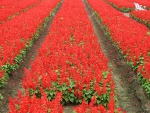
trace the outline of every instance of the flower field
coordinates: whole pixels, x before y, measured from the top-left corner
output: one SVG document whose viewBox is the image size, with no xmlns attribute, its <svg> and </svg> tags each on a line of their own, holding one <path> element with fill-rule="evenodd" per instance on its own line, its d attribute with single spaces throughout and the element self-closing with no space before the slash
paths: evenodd
<svg viewBox="0 0 150 113">
<path fill-rule="evenodd" d="M 21 79 L 21 83 L 22 89 L 17 89 L 18 95 L 9 97 L 9 107 L 7 112 L 12 113 L 64 113 L 65 106 L 69 105 L 73 106 L 72 111 L 74 113 L 127 113 L 126 109 L 120 104 L 116 94 L 118 86 L 116 86 L 114 77 L 114 68 L 110 68 L 109 59 L 105 53 L 101 42 L 99 42 L 99 38 L 95 32 L 93 21 L 89 18 L 94 16 L 98 19 L 98 23 L 102 25 L 105 35 L 112 41 L 114 45 L 122 55 L 128 64 L 135 72 L 148 98 L 150 97 L 150 40 L 149 42 L 150 34 L 149 29 L 144 25 L 135 21 L 134 19 L 141 19 L 145 22 L 149 22 L 148 13 L 147 16 L 139 12 L 134 11 L 135 7 L 131 0 L 125 0 L 121 2 L 118 0 L 64 0 L 32 0 L 28 1 L 22 0 L 2 0 L 0 11 L 1 14 L 0 19 L 0 89 L 1 92 L 6 86 L 8 80 L 19 67 L 24 60 L 23 59 L 33 46 L 37 38 L 41 38 L 40 34 L 43 33 L 42 29 L 46 26 L 52 15 L 54 16 L 44 41 L 39 48 L 36 56 L 30 63 L 30 68 L 24 67 L 23 66 L 25 75 Z M 124 16 L 123 12 L 130 12 L 132 18 Z M 90 16 L 90 14 L 85 3 L 87 3 L 92 12 Z M 53 12 L 60 6 L 56 15 Z M 5 99 L 0 92 L 0 98 L 1 100 Z"/>
<path fill-rule="evenodd" d="M 10 0 L 12 1 L 8 0 L 1 0 L 0 5 L 2 7 L 10 5 L 18 2 L 19 1 L 21 0 Z"/>
<path fill-rule="evenodd" d="M 130 12 L 135 8 L 134 4 L 128 1 L 129 0 L 123 0 L 121 3 L 120 0 L 105 0 L 107 3 L 111 5 L 118 10 L 126 13 L 129 12 Z"/>
<path fill-rule="evenodd" d="M 133 3 L 137 3 L 143 7 L 144 9 L 149 10 L 150 8 L 150 2 L 147 0 L 124 0 L 120 2 L 119 0 L 104 0 L 104 1 L 112 6 L 118 10 L 125 13 L 128 13 L 135 10 L 136 8 L 135 9 L 135 4 Z"/>
<path fill-rule="evenodd" d="M 133 69 L 137 71 L 137 72 L 140 77 L 142 84 L 143 82 L 143 88 L 144 86 L 149 97 L 150 97 L 150 89 L 148 84 L 149 84 L 150 77 L 149 74 L 149 51 L 149 41 L 148 41 L 150 36 L 149 35 L 149 29 L 145 26 L 135 21 L 131 21 L 131 19 L 127 17 L 126 17 L 120 12 L 116 10 L 109 5 L 102 1 L 97 4 L 93 2 L 95 1 L 88 0 L 91 6 L 97 13 L 97 14 L 101 21 L 104 26 L 104 28 L 106 31 L 108 36 L 110 36 L 116 44 L 116 45 L 125 56 L 125 57 L 129 63 L 133 68 Z M 100 11 L 104 8 L 102 7 L 107 7 L 106 10 Z M 101 8 L 98 7 L 102 4 L 103 4 Z M 141 74 L 143 77 L 145 78 L 141 78 Z M 111 13 L 108 12 L 111 10 Z M 137 25 L 136 26 L 136 27 L 133 26 Z M 112 18 L 107 18 L 110 17 Z M 112 23 L 113 20 L 113 25 Z"/>
<path fill-rule="evenodd" d="M 1 24 L 5 22 L 6 21 L 10 20 L 16 16 L 22 13 L 31 8 L 35 6 L 42 1 L 40 0 L 31 0 L 27 2 L 25 0 L 21 0 L 23 1 L 20 1 L 16 3 L 10 5 L 4 6 L 2 6 L 1 10 L 0 8 L 1 12 L 0 10 L 1 14 L 0 21 Z"/>
<path fill-rule="evenodd" d="M 110 112 L 114 112 L 115 108 L 114 97 L 114 83 L 112 79 L 111 71 L 107 66 L 108 61 L 105 57 L 101 50 L 96 37 L 93 30 L 92 31 L 92 26 L 87 16 L 83 3 L 79 0 L 74 1 L 68 0 L 63 3 L 62 7 L 56 16 L 51 26 L 50 32 L 43 44 L 39 50 L 39 53 L 35 60 L 31 63 L 31 70 L 25 69 L 26 76 L 23 78 L 22 83 L 23 87 L 28 91 L 30 95 L 34 95 L 34 93 L 37 97 L 44 98 L 40 97 L 42 93 L 41 92 L 45 91 L 48 97 L 44 101 L 56 99 L 55 95 L 59 92 L 62 96 L 62 101 L 58 100 L 57 102 L 63 104 L 78 104 L 82 103 L 80 107 L 76 107 L 75 111 L 79 113 L 84 111 L 85 107 L 83 106 L 89 106 L 86 112 L 95 110 L 100 111 L 105 113 L 106 110 Z M 21 108 L 17 112 L 24 110 L 25 104 L 21 104 L 24 100 L 23 98 L 21 103 L 12 103 L 11 104 L 11 112 L 12 112 L 18 109 L 13 107 L 16 104 Z M 98 107 L 93 107 L 96 103 Z M 30 105 L 28 109 L 26 110 L 31 110 Z M 30 101 L 30 100 L 27 95 L 28 100 L 26 101 Z M 57 112 L 58 106 L 57 107 L 55 112 Z M 53 110 L 54 108 L 48 108 Z M 90 104 L 85 105 L 90 102 Z M 40 110 L 41 105 L 39 105 Z M 31 103 L 31 105 L 35 103 Z M 74 14 L 76 15 L 69 15 Z"/>
<path fill-rule="evenodd" d="M 6 85 L 7 79 L 8 79 L 10 74 L 19 67 L 19 63 L 22 62 L 22 59 L 25 55 L 28 50 L 32 45 L 34 39 L 38 38 L 39 33 L 41 29 L 44 24 L 43 24 L 48 18 L 52 11 L 56 6 L 58 4 L 59 0 L 51 3 L 50 4 L 48 0 L 44 0 L 46 1 L 41 2 L 38 6 L 33 8 L 22 14 L 12 19 L 12 20 L 2 24 L 0 24 L 0 38 L 1 36 L 0 45 L 0 68 L 1 66 L 0 73 L 0 88 L 4 86 L 5 83 Z"/>
<path fill-rule="evenodd" d="M 146 10 L 147 8 L 149 11 L 150 8 L 150 4 L 149 0 L 127 0 L 130 2 L 134 2 L 138 3 L 143 6 L 146 6 Z"/>
<path fill-rule="evenodd" d="M 149 28 L 150 28 L 150 11 L 146 11 L 148 10 L 144 11 L 133 11 L 130 13 L 130 17 L 134 19 L 138 22 L 139 22 L 145 25 Z"/>
</svg>

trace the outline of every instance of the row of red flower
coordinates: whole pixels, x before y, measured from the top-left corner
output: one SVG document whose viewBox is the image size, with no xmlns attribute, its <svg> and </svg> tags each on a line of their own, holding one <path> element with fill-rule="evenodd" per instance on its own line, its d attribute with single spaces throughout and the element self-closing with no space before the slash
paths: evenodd
<svg viewBox="0 0 150 113">
<path fill-rule="evenodd" d="M 149 23 L 150 18 L 149 17 L 150 11 L 145 10 L 143 11 L 134 11 L 134 10 L 130 13 L 130 17 L 136 20 L 136 21 L 144 24 L 148 27 L 150 27 L 150 21 Z M 150 68 L 150 56 L 149 58 L 150 54 L 150 47 L 148 47 L 150 46 L 144 47 L 145 48 L 148 50 L 143 50 L 142 48 L 142 50 L 146 52 L 146 56 L 145 54 L 144 57 L 145 55 L 144 60 L 145 65 L 143 66 L 144 65 L 140 65 L 138 70 L 137 71 L 141 73 L 142 73 L 143 76 L 146 77 L 147 80 L 150 81 L 150 70 L 149 72 Z M 146 32 L 149 38 L 150 33 L 147 29 L 145 32 L 146 35 Z M 148 39 L 145 41 L 146 42 L 146 46 L 147 45 L 149 45 L 149 42 L 148 44 L 146 41 L 150 39 L 146 38 Z M 147 3 L 147 1 L 143 1 L 143 3 Z M 118 3 L 112 2 L 113 4 L 117 4 Z M 137 62 L 136 61 L 132 59 L 133 62 Z M 144 42 L 142 45 L 144 46 L 145 44 Z M 111 1 L 115 1 L 117 0 L 111 0 Z M 122 5 L 122 2 L 119 1 L 118 2 L 121 2 L 119 4 L 121 3 Z M 106 0 L 108 1 L 110 1 L 108 0 Z M 133 2 L 132 0 L 131 2 Z M 141 3 L 140 1 L 139 3 Z M 128 4 L 127 2 L 126 4 Z M 148 4 L 147 5 L 148 7 Z M 147 82 L 146 83 L 147 85 Z"/>
<path fill-rule="evenodd" d="M 121 50 L 122 52 L 126 57 L 127 61 L 132 62 L 135 69 L 137 69 L 137 72 L 140 72 L 144 78 L 146 78 L 147 81 L 150 81 L 150 70 L 149 72 L 150 66 L 150 59 L 149 55 L 150 47 L 150 40 L 149 31 L 147 27 L 125 16 L 120 12 L 116 10 L 109 5 L 104 2 L 105 1 L 100 0 L 98 4 L 96 1 L 88 0 L 89 3 L 98 14 L 101 19 L 102 23 L 105 27 L 105 29 L 107 33 L 113 40 Z M 150 91 L 147 92 L 150 94 Z M 111 13 L 109 13 L 110 11 L 111 9 Z M 105 7 L 105 11 L 104 9 Z"/>
<path fill-rule="evenodd" d="M 143 1 L 139 0 L 124 0 L 120 2 L 120 0 L 103 0 L 105 1 L 109 4 L 111 5 L 118 10 L 122 12 L 126 13 L 130 12 L 136 8 L 134 7 L 136 7 L 134 3 L 137 3 L 144 8 L 148 10 L 150 9 L 150 2 L 147 0 L 141 0 Z"/>
<path fill-rule="evenodd" d="M 38 28 L 42 28 L 41 27 L 46 18 L 50 16 L 50 14 L 56 6 L 57 4 L 60 0 L 52 1 L 46 0 L 42 2 L 38 5 L 38 6 L 31 9 L 24 13 L 23 13 L 10 21 L 6 22 L 5 23 L 0 25 L 0 39 L 1 37 L 0 44 L 0 84 L 0 88 L 3 87 L 8 78 L 7 79 L 8 75 L 9 74 L 19 66 L 18 63 L 22 61 L 22 57 L 25 56 L 27 50 L 31 46 L 34 39 L 38 37 L 39 32 L 37 32 Z"/>
<path fill-rule="evenodd" d="M 140 34 L 144 33 L 142 34 L 144 35 L 138 36 L 141 37 L 141 43 L 142 41 L 141 45 L 139 40 L 137 44 L 137 45 L 139 44 L 139 48 L 136 49 L 138 50 L 135 51 L 134 49 L 131 53 L 131 55 L 134 51 L 134 54 L 136 54 L 136 56 L 134 59 L 133 56 L 132 56 L 131 61 L 135 64 L 133 65 L 140 64 L 141 64 L 140 60 L 143 59 L 145 60 L 141 61 L 144 62 L 145 65 L 143 65 L 143 62 L 142 65 L 140 65 L 138 70 L 137 71 L 141 73 L 142 73 L 143 76 L 149 81 L 150 81 L 150 71 L 147 71 L 150 69 L 150 65 L 149 60 L 150 62 L 149 53 L 150 55 L 149 50 L 149 44 L 148 39 L 149 41 L 148 37 L 150 36 L 150 31 L 147 29 L 142 25 L 142 26 L 137 23 L 136 25 L 135 22 L 136 21 L 130 21 L 130 19 L 126 18 L 127 17 L 122 16 L 121 12 L 120 14 L 122 18 L 123 17 L 124 20 L 123 21 L 126 19 L 124 18 L 128 19 L 128 22 L 128 23 L 124 22 L 122 22 L 120 23 L 125 23 L 126 25 L 135 26 L 133 25 L 140 26 L 135 28 L 134 28 L 137 32 L 135 33 L 139 33 L 141 28 L 142 29 L 143 29 Z M 144 24 L 148 27 L 150 27 L 150 25 L 149 20 L 150 20 L 148 16 L 150 13 L 149 11 L 132 11 L 130 16 L 135 19 L 139 22 L 145 23 Z M 139 52 L 136 52 L 137 51 L 139 50 L 137 49 L 141 48 L 142 46 L 141 53 L 140 50 L 139 51 Z M 147 1 L 143 1 L 143 3 L 147 4 Z M 115 15 L 117 12 L 116 10 L 116 13 L 114 9 Z M 144 39 L 142 38 L 145 38 L 145 41 L 143 41 Z M 131 32 L 131 34 L 135 34 L 133 33 Z M 139 57 L 138 59 L 137 57 L 138 55 Z M 140 58 L 142 57 L 144 56 L 144 58 Z M 129 21 L 131 22 L 129 24 Z M 140 29 L 138 30 L 135 29 Z M 129 57 L 128 60 L 129 62 Z M 133 2 L 132 0 L 131 2 Z M 117 14 L 116 16 L 118 16 Z M 122 27 L 124 27 L 123 25 Z M 129 28 L 131 28 L 130 26 Z M 147 82 L 146 83 L 147 85 Z"/>
<path fill-rule="evenodd" d="M 134 15 L 138 18 L 143 19 L 143 21 L 148 21 L 149 23 L 150 19 L 150 11 L 133 11 L 130 13 Z"/>
<path fill-rule="evenodd" d="M 25 96 L 19 96 L 18 99 L 11 100 L 10 107 L 10 113 L 22 112 L 37 112 L 37 110 L 43 113 L 50 112 L 58 113 L 62 113 L 62 106 L 59 104 L 68 104 L 72 103 L 74 104 L 78 104 L 82 102 L 81 106 L 75 108 L 75 111 L 79 113 L 83 113 L 87 112 L 96 113 L 100 112 L 105 113 L 107 112 L 114 113 L 115 108 L 114 95 L 114 83 L 112 79 L 111 71 L 107 68 L 107 60 L 104 55 L 101 51 L 100 46 L 92 28 L 92 24 L 89 20 L 83 4 L 81 0 L 67 0 L 63 3 L 62 7 L 56 16 L 51 26 L 50 32 L 40 49 L 38 55 L 35 60 L 31 64 L 31 70 L 25 69 L 26 76 L 22 79 L 22 84 L 25 90 L 27 91 Z M 62 94 L 62 99 L 57 99 L 58 92 Z M 56 101 L 56 106 L 52 106 L 51 100 Z M 34 95 L 30 99 L 29 95 Z M 39 96 L 39 99 L 35 98 Z M 35 104 L 39 104 L 35 106 Z"/>
<path fill-rule="evenodd" d="M 0 19 L 0 23 L 4 23 L 5 21 L 9 20 L 14 16 L 19 14 L 25 11 L 25 10 L 34 6 L 41 2 L 43 0 L 33 0 L 25 1 L 27 0 L 22 0 L 18 2 L 4 7 L 5 8 L 0 9 L 0 16 L 1 14 Z"/>
<path fill-rule="evenodd" d="M 18 2 L 19 1 L 21 0 L 1 0 L 0 4 L 0 8 L 4 8 L 4 7 Z"/>
<path fill-rule="evenodd" d="M 115 5 L 119 8 L 124 8 L 122 7 L 127 8 L 134 8 L 135 7 L 133 3 L 129 2 L 128 0 L 124 0 L 120 2 L 119 0 L 106 0 L 106 1 L 111 3 Z"/>
<path fill-rule="evenodd" d="M 124 12 L 133 11 L 131 12 L 130 13 L 130 17 L 137 20 L 137 21 L 142 23 L 146 25 L 146 26 L 150 26 L 149 24 L 150 22 L 149 23 L 150 19 L 150 11 L 146 10 L 141 10 L 143 11 L 139 10 L 138 11 L 136 10 L 132 10 L 136 8 L 135 7 L 133 3 L 136 2 L 136 1 L 132 0 L 125 0 L 121 2 L 119 1 L 121 0 L 103 0 L 105 1 L 111 5 L 115 8 L 119 10 Z M 146 1 L 143 1 L 143 3 L 146 3 Z M 137 1 L 137 2 L 138 4 L 138 0 Z"/>
<path fill-rule="evenodd" d="M 135 9 L 134 3 L 127 1 L 129 0 L 124 0 L 120 2 L 120 0 L 103 0 L 105 1 L 109 4 L 111 5 L 118 10 L 126 13 L 129 12 L 130 12 Z"/>
<path fill-rule="evenodd" d="M 142 11 L 133 11 L 130 13 L 130 17 L 136 20 L 136 21 L 146 25 L 148 27 L 150 27 L 150 11 L 146 11 L 148 10 L 144 11 L 146 10 Z"/>
<path fill-rule="evenodd" d="M 135 4 L 133 3 L 137 3 L 142 6 L 149 10 L 150 8 L 150 2 L 147 0 L 141 0 L 143 1 L 139 0 L 122 0 L 124 1 L 116 0 L 103 0 L 105 1 L 111 5 L 118 10 L 126 13 L 130 12 L 135 9 Z"/>
<path fill-rule="evenodd" d="M 150 8 L 150 4 L 149 0 L 128 0 L 128 1 L 133 3 L 134 2 L 140 4 L 138 5 L 146 6 L 147 10 L 148 9 Z"/>
</svg>

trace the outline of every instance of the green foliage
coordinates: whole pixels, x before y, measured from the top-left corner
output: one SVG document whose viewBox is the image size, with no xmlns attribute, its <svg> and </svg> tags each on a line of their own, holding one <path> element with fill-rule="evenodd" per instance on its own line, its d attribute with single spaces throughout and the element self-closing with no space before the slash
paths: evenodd
<svg viewBox="0 0 150 113">
<path fill-rule="evenodd" d="M 97 105 L 101 104 L 106 107 L 107 107 L 108 104 L 110 99 L 109 93 L 105 94 L 100 95 L 102 96 L 96 96 L 97 99 L 96 104 L 99 104 Z"/>
<path fill-rule="evenodd" d="M 132 61 L 127 62 L 127 63 L 135 72 L 138 68 L 138 65 L 134 66 L 134 65 Z"/>
<path fill-rule="evenodd" d="M 110 72 L 106 71 L 102 73 L 103 78 L 107 78 L 107 76 L 109 73 Z"/>
<path fill-rule="evenodd" d="M 132 8 L 127 8 L 123 7 L 119 9 L 121 12 L 128 13 L 132 11 L 134 9 Z"/>
<path fill-rule="evenodd" d="M 9 15 L 8 20 L 11 20 L 11 17 Z"/>
<path fill-rule="evenodd" d="M 0 92 L 0 100 L 3 100 L 4 98 L 2 94 Z"/>
<path fill-rule="evenodd" d="M 73 104 L 81 104 L 81 103 L 83 99 L 87 102 L 90 103 L 91 99 L 94 95 L 96 96 L 97 100 L 96 104 L 101 104 L 106 107 L 107 107 L 108 103 L 109 103 L 110 95 L 111 90 L 109 84 L 107 87 L 107 93 L 105 94 L 98 95 L 98 93 L 94 90 L 94 86 L 95 82 L 93 80 L 91 83 L 89 89 L 86 89 L 85 84 L 83 84 L 83 90 L 77 89 L 76 87 L 75 80 L 74 82 L 71 78 L 70 80 L 70 84 L 68 85 L 65 84 L 67 83 L 60 84 L 57 82 L 52 82 L 52 87 L 50 88 L 44 89 L 45 93 L 46 91 L 47 97 L 50 101 L 51 100 L 55 98 L 56 94 L 56 92 L 62 92 L 62 94 L 63 94 L 61 103 L 64 105 Z M 37 90 L 30 89 L 29 91 L 30 95 L 36 94 L 37 97 L 40 98 L 40 90 L 39 90 L 40 88 L 35 89 Z M 104 78 L 106 78 L 108 74 L 108 72 L 104 72 L 103 74 Z M 101 82 L 99 86 L 102 87 L 102 86 Z M 80 92 L 80 96 L 79 96 L 78 92 Z M 42 83 L 41 86 L 39 87 L 42 87 Z"/>
<path fill-rule="evenodd" d="M 7 81 L 7 80 L 9 76 L 6 72 L 0 80 L 0 89 L 4 86 Z"/>
<path fill-rule="evenodd" d="M 145 90 L 148 97 L 150 98 L 150 82 L 147 81 L 146 78 L 143 77 L 141 73 L 138 73 L 138 80 L 141 82 L 142 86 Z"/>
<path fill-rule="evenodd" d="M 148 52 L 148 56 L 150 56 L 150 52 Z"/>
<path fill-rule="evenodd" d="M 88 90 L 84 89 L 82 92 L 82 95 L 84 99 L 86 102 L 90 102 L 91 99 L 94 94 L 96 94 L 96 92 L 94 92 L 94 89 L 90 89 Z"/>
<path fill-rule="evenodd" d="M 97 17 L 99 22 L 102 23 L 102 19 L 96 11 L 93 11 L 95 16 Z"/>
<path fill-rule="evenodd" d="M 9 75 L 15 70 L 20 67 L 19 66 L 18 64 L 11 64 L 8 62 L 4 65 L 2 65 L 1 69 L 5 71 L 5 73 L 7 73 Z"/>
<path fill-rule="evenodd" d="M 146 33 L 148 34 L 146 35 L 150 36 L 150 31 Z"/>
<path fill-rule="evenodd" d="M 0 80 L 0 100 L 3 100 L 4 98 L 2 94 L 2 91 L 1 91 L 4 86 L 6 83 L 8 79 L 9 76 L 6 72 Z"/>
</svg>

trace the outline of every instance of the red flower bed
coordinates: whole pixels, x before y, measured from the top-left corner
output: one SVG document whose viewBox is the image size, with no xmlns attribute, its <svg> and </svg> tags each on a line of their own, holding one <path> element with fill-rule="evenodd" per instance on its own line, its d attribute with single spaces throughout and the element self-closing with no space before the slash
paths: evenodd
<svg viewBox="0 0 150 113">
<path fill-rule="evenodd" d="M 5 7 L 0 9 L 0 16 L 1 14 L 0 19 L 0 23 L 2 23 L 8 20 L 9 20 L 14 16 L 19 14 L 20 13 L 25 11 L 25 9 L 32 7 L 36 4 L 38 4 L 38 3 L 42 1 L 40 0 L 33 0 L 25 1 L 27 0 L 22 0 L 18 2 L 10 5 L 6 6 Z"/>
<path fill-rule="evenodd" d="M 107 66 L 108 61 L 104 55 L 101 51 L 100 46 L 92 28 L 91 22 L 89 20 L 83 4 L 81 0 L 66 0 L 63 4 L 60 10 L 53 21 L 51 27 L 50 32 L 43 44 L 39 50 L 39 53 L 35 60 L 31 64 L 31 70 L 25 69 L 25 73 L 26 75 L 23 79 L 22 84 L 25 89 L 28 90 L 30 95 L 35 95 L 42 98 L 41 94 L 42 94 L 41 90 L 46 92 L 48 100 L 56 99 L 58 97 L 54 96 L 59 92 L 63 93 L 62 94 L 62 99 L 61 104 L 78 104 L 82 102 L 81 108 L 86 109 L 86 105 L 84 106 L 85 100 L 91 106 L 99 109 L 96 110 L 100 110 L 107 111 L 113 113 L 115 109 L 114 94 L 114 83 L 112 79 L 111 71 Z M 10 110 L 20 112 L 20 110 L 15 107 L 11 107 Z M 74 110 L 78 112 L 78 107 Z M 11 106 L 15 105 L 14 102 Z M 23 104 L 25 100 L 22 100 Z M 92 110 L 94 108 L 88 108 Z M 20 108 L 20 103 L 18 105 Z"/>
<path fill-rule="evenodd" d="M 135 8 L 134 4 L 126 0 L 121 1 L 119 0 L 105 0 L 106 2 L 110 4 L 115 8 L 118 10 L 119 10 L 126 13 L 126 12 L 130 12 Z"/>
<path fill-rule="evenodd" d="M 136 69 L 141 65 L 142 65 L 144 69 L 142 70 L 147 70 L 149 69 L 149 65 L 145 65 L 148 63 L 146 63 L 149 59 L 150 44 L 150 40 L 149 31 L 147 27 L 130 19 L 130 18 L 125 17 L 122 13 L 117 11 L 110 6 L 101 0 L 98 4 L 96 1 L 88 0 L 88 1 L 91 6 L 97 13 L 97 14 L 101 20 L 107 35 L 111 37 L 116 44 L 121 50 L 121 51 L 125 56 L 126 58 L 130 63 L 133 68 Z M 148 72 L 149 74 L 142 74 L 143 77 L 146 78 L 147 81 L 150 81 L 150 76 L 149 70 Z M 150 97 L 150 92 L 149 88 L 145 88 L 148 90 L 148 94 Z M 111 9 L 111 13 L 109 13 L 110 11 Z M 145 62 L 146 64 L 143 63 Z M 138 69 L 137 71 L 139 72 Z M 144 81 L 143 84 L 145 81 L 144 79 Z M 144 62 L 143 60 L 144 58 Z M 140 73 L 142 73 L 141 71 Z"/>
<path fill-rule="evenodd" d="M 112 97 L 112 100 L 110 100 L 112 103 L 109 103 L 108 107 L 109 105 L 109 108 L 112 108 L 110 110 L 106 110 L 102 105 L 96 106 L 95 105 L 96 99 L 94 96 L 91 100 L 91 102 L 89 104 L 87 103 L 83 100 L 81 105 L 80 106 L 76 106 L 74 109 L 75 113 L 126 113 L 126 111 L 124 111 L 120 108 L 119 108 L 114 111 L 113 109 L 115 108 L 113 107 L 112 106 L 113 101 L 114 101 Z"/>
<path fill-rule="evenodd" d="M 30 97 L 28 92 L 27 90 L 25 95 L 20 94 L 22 93 L 20 92 L 18 92 L 18 99 L 14 99 L 14 100 L 10 98 L 10 102 L 9 106 L 10 110 L 9 113 L 28 113 L 26 112 L 31 113 L 63 113 L 63 109 L 61 103 L 60 105 L 62 95 L 61 93 L 57 93 L 56 96 L 56 98 L 51 101 L 50 102 L 47 98 L 47 96 L 41 89 L 41 96 L 42 94 L 41 98 L 36 98 L 36 95 L 34 95 Z"/>
<path fill-rule="evenodd" d="M 118 8 L 124 8 L 122 7 L 129 8 L 134 8 L 134 4 L 130 2 L 129 2 L 126 0 L 120 2 L 119 0 L 108 0 L 106 1 L 116 5 Z"/>
<path fill-rule="evenodd" d="M 60 0 L 51 1 L 51 2 L 48 0 L 46 0 L 42 2 L 36 7 L 31 9 L 31 10 L 24 13 L 23 13 L 12 20 L 0 25 L 0 38 L 1 36 L 0 45 L 0 73 L 2 69 L 3 71 L 4 69 L 7 74 L 10 74 L 12 70 L 16 69 L 18 65 L 14 65 L 21 61 L 22 56 L 25 55 L 26 51 L 26 49 L 30 49 L 29 48 L 32 44 L 33 39 L 37 37 L 38 34 L 40 29 L 39 29 L 42 25 L 46 18 L 47 17 L 48 17 L 53 9 L 54 8 L 55 8 L 57 4 Z M 0 79 L 0 87 L 2 87 L 6 77 L 1 74 L 1 77 L 5 77 Z"/>
<path fill-rule="evenodd" d="M 145 11 L 133 11 L 130 13 L 130 17 L 136 20 L 136 21 L 144 24 L 148 27 L 150 27 L 150 11 L 143 10 Z"/>
<path fill-rule="evenodd" d="M 127 0 L 133 3 L 135 2 L 139 4 L 139 5 L 146 6 L 147 9 L 150 9 L 150 1 L 148 0 Z"/>
<path fill-rule="evenodd" d="M 144 20 L 145 21 L 150 21 L 150 11 L 133 11 L 130 13 L 136 16 L 136 17 Z"/>
<path fill-rule="evenodd" d="M 72 1 L 68 1 L 68 3 L 64 3 L 60 12 L 56 16 L 51 28 L 50 33 L 43 45 L 39 51 L 39 54 L 36 59 L 32 64 L 31 70 L 25 70 L 26 76 L 23 80 L 23 87 L 26 89 L 31 89 L 35 90 L 40 87 L 51 92 L 51 90 L 58 91 L 62 91 L 73 94 L 73 99 L 67 100 L 69 95 L 65 94 L 66 98 L 63 98 L 65 103 L 70 103 L 70 101 L 76 101 L 79 103 L 75 98 L 83 98 L 82 91 L 95 90 L 97 95 L 107 94 L 106 86 L 112 84 L 111 74 L 109 72 L 107 65 L 107 60 L 104 56 L 100 49 L 96 38 L 93 32 L 91 24 L 84 9 L 83 3 L 78 1 L 76 4 Z M 93 94 L 89 94 L 89 98 L 85 97 L 87 102 Z M 100 81 L 104 83 L 100 89 L 99 85 Z M 89 93 L 94 93 L 93 91 L 89 91 Z M 107 76 L 104 80 L 103 76 Z M 89 85 L 93 82 L 92 88 L 91 85 Z M 70 15 L 75 14 L 77 15 Z"/>
<path fill-rule="evenodd" d="M 9 5 L 14 4 L 20 1 L 21 0 L 1 0 L 0 4 L 0 8 L 4 8 L 4 7 Z"/>
</svg>

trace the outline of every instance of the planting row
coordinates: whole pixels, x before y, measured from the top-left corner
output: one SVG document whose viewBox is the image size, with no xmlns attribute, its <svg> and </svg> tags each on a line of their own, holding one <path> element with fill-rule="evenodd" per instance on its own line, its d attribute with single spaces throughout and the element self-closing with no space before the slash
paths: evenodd
<svg viewBox="0 0 150 113">
<path fill-rule="evenodd" d="M 150 28 L 150 11 L 132 11 L 130 14 L 130 16 L 131 18 L 136 20 L 136 21 L 141 23 L 145 25 Z"/>
<path fill-rule="evenodd" d="M 89 20 L 82 1 L 80 0 L 65 0 L 60 10 L 54 19 L 49 34 L 39 50 L 36 58 L 31 64 L 31 69 L 25 69 L 26 76 L 23 78 L 22 83 L 23 86 L 26 91 L 25 95 L 23 95 L 19 92 L 17 99 L 10 99 L 10 113 L 25 112 L 36 112 L 38 111 L 44 113 L 48 112 L 53 113 L 62 113 L 63 111 L 62 105 L 71 104 L 82 104 L 74 108 L 75 112 L 80 113 L 93 113 L 97 113 L 101 112 L 104 113 L 108 112 L 113 113 L 115 112 L 114 89 L 114 83 L 112 79 L 111 70 L 107 66 L 108 61 L 105 57 L 100 48 L 97 37 L 96 37 L 92 28 L 92 24 Z M 117 109 L 120 111 L 122 109 Z"/>
<path fill-rule="evenodd" d="M 0 25 L 0 38 L 1 36 L 0 45 L 0 88 L 3 87 L 7 80 L 9 76 L 7 76 L 13 72 L 11 71 L 13 71 L 19 67 L 19 63 L 21 62 L 27 51 L 33 43 L 34 39 L 38 38 L 38 36 L 42 27 L 42 26 L 46 25 L 42 23 L 46 22 L 49 18 L 50 14 L 56 6 L 57 4 L 60 0 L 52 1 L 46 0 L 42 2 L 36 7 L 35 7 L 28 11 L 13 19 L 12 20 Z"/>
<path fill-rule="evenodd" d="M 109 4 L 111 5 L 118 10 L 122 12 L 126 12 L 124 13 L 130 12 L 135 9 L 134 3 L 133 2 L 129 2 L 128 0 L 119 1 L 121 0 L 103 0 L 105 1 Z"/>
<path fill-rule="evenodd" d="M 136 20 L 136 21 L 145 25 L 149 28 L 150 28 L 150 17 L 149 17 L 150 15 L 150 11 L 145 9 L 149 9 L 147 8 L 144 9 L 146 10 L 139 10 L 135 8 L 133 7 L 135 7 L 133 3 L 136 3 L 131 0 L 126 0 L 121 2 L 118 0 L 103 0 L 106 1 L 106 3 L 110 4 L 111 6 L 120 11 L 125 13 L 130 12 L 130 16 L 131 18 Z M 147 2 L 145 1 L 144 1 L 145 3 Z M 145 7 L 143 6 L 142 6 L 143 8 Z"/>
<path fill-rule="evenodd" d="M 145 25 L 149 28 L 150 26 L 150 22 L 149 22 L 150 20 L 150 16 L 149 18 L 150 14 L 150 11 L 145 9 L 149 9 L 147 8 L 144 9 L 146 10 L 140 10 L 136 9 L 133 3 L 135 3 L 131 0 L 126 0 L 121 2 L 118 0 L 103 0 L 107 2 L 106 3 L 110 4 L 111 6 L 120 11 L 125 13 L 130 12 L 130 16 L 131 18 L 136 20 L 136 21 Z M 145 7 L 143 6 L 142 6 L 143 8 Z M 146 2 L 145 0 L 144 2 Z"/>
<path fill-rule="evenodd" d="M 21 0 L 1 0 L 0 4 L 0 8 L 6 8 L 4 7 L 18 2 L 19 1 Z"/>
<path fill-rule="evenodd" d="M 18 2 L 7 6 L 5 6 L 5 8 L 0 9 L 0 16 L 1 14 L 0 19 L 0 23 L 4 23 L 5 21 L 9 20 L 17 15 L 19 15 L 21 13 L 26 11 L 26 10 L 31 8 L 41 2 L 43 0 L 35 0 L 25 1 L 27 0 L 22 0 Z"/>
<path fill-rule="evenodd" d="M 150 70 L 149 72 L 150 66 L 150 59 L 149 55 L 150 47 L 150 40 L 149 31 L 147 27 L 130 19 L 131 18 L 126 17 L 120 12 L 116 10 L 109 5 L 105 3 L 105 2 L 101 0 L 98 2 L 90 0 L 88 0 L 88 1 L 90 5 L 96 13 L 102 24 L 103 25 L 107 35 L 112 38 L 116 45 L 120 50 L 122 54 L 124 54 L 126 59 L 133 68 L 135 70 L 136 70 L 139 76 L 139 78 L 143 85 L 141 85 L 145 88 L 148 95 L 150 98 Z M 111 9 L 111 13 L 109 13 L 110 11 Z"/>
<path fill-rule="evenodd" d="M 146 9 L 149 10 L 150 8 L 150 4 L 149 0 L 127 0 L 130 2 L 134 3 L 135 2 L 139 4 L 139 5 L 146 6 Z"/>
<path fill-rule="evenodd" d="M 150 2 L 147 0 L 125 0 L 121 1 L 117 0 L 103 0 L 105 1 L 112 6 L 118 10 L 125 13 L 131 12 L 133 10 L 138 9 L 136 10 L 143 9 L 149 10 L 150 8 Z"/>
</svg>

